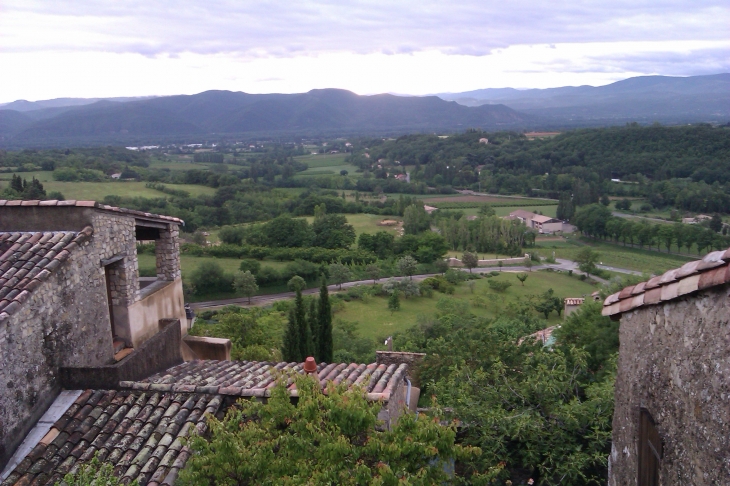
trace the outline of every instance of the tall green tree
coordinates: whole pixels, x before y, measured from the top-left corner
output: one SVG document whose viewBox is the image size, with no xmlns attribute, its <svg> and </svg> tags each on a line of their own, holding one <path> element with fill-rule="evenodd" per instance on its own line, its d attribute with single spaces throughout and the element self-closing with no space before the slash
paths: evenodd
<svg viewBox="0 0 730 486">
<path fill-rule="evenodd" d="M 258 290 L 258 286 L 254 275 L 250 271 L 246 270 L 245 272 L 241 271 L 237 271 L 234 275 L 233 282 L 233 286 L 236 291 L 239 292 L 248 297 L 248 304 L 251 305 L 251 296 L 255 294 Z"/>
<path fill-rule="evenodd" d="M 306 317 L 306 311 L 301 290 L 302 289 L 297 288 L 296 292 L 294 312 L 295 316 L 295 321 L 297 328 L 299 351 L 300 361 L 304 361 L 308 356 L 314 356 L 315 352 L 313 342 L 313 338 L 309 322 Z"/>
<path fill-rule="evenodd" d="M 288 314 L 288 320 L 282 344 L 282 357 L 285 362 L 302 362 L 300 346 L 299 345 L 299 331 L 296 319 L 295 309 L 291 308 Z"/>
<path fill-rule="evenodd" d="M 332 312 L 327 285 L 325 278 L 323 277 L 321 282 L 318 309 L 318 335 L 316 340 L 318 348 L 317 351 L 317 359 L 321 362 L 331 363 L 333 358 L 332 321 Z"/>
<path fill-rule="evenodd" d="M 319 347 L 318 348 L 319 332 L 319 326 L 317 310 L 317 302 L 315 297 L 310 298 L 310 303 L 307 315 L 307 319 L 311 333 L 313 342 L 314 354 L 315 358 L 319 359 L 318 353 Z"/>
</svg>

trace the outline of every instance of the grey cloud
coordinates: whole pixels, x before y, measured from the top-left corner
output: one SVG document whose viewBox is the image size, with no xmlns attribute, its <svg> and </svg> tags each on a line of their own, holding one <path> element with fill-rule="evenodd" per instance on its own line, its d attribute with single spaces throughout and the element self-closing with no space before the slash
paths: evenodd
<svg viewBox="0 0 730 486">
<path fill-rule="evenodd" d="M 726 40 L 730 23 L 730 7 L 725 0 L 684 1 L 666 0 L 541 2 L 532 0 L 498 1 L 467 0 L 454 4 L 437 0 L 415 1 L 392 1 L 375 0 L 353 3 L 326 0 L 289 2 L 168 0 L 153 2 L 138 0 L 119 2 L 100 2 L 85 0 L 31 3 L 17 0 L 7 3 L 5 10 L 58 16 L 59 25 L 73 25 L 73 16 L 99 20 L 96 26 L 84 27 L 104 40 L 90 45 L 79 45 L 55 35 L 54 44 L 37 49 L 97 50 L 139 53 L 148 56 L 186 53 L 232 53 L 252 57 L 271 56 L 280 57 L 338 51 L 397 54 L 434 49 L 450 54 L 489 55 L 492 50 L 516 44 L 553 44 L 573 42 L 596 42 L 662 40 Z"/>
</svg>

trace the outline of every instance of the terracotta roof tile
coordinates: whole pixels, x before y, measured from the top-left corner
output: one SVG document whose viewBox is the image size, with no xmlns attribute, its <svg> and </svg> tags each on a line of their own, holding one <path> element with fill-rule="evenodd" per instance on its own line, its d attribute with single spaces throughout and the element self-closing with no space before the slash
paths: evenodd
<svg viewBox="0 0 730 486">
<path fill-rule="evenodd" d="M 564 299 L 564 303 L 565 305 L 574 306 L 578 306 L 583 304 L 585 300 L 584 298 L 566 298 Z"/>
<path fill-rule="evenodd" d="M 192 430 L 205 431 L 206 414 L 216 414 L 222 402 L 221 397 L 216 395 L 211 396 L 165 393 L 150 393 L 130 391 L 86 390 L 56 423 L 47 436 L 26 456 L 2 485 L 37 484 L 54 484 L 63 474 L 76 471 L 81 464 L 90 460 L 97 454 L 103 462 L 111 463 L 115 472 L 126 483 L 136 480 L 142 485 L 149 484 L 152 477 L 160 485 L 169 485 L 165 478 L 177 476 L 177 471 L 170 475 L 177 466 L 178 472 L 190 455 L 180 439 L 188 436 Z M 176 419 L 181 425 L 175 433 L 163 432 L 160 426 L 171 418 Z M 78 420 L 79 415 L 86 417 L 83 421 Z M 129 420 L 119 420 L 124 414 Z"/>
<path fill-rule="evenodd" d="M 606 316 L 612 316 L 633 310 L 641 306 L 653 305 L 662 302 L 670 301 L 679 297 L 701 290 L 730 283 L 730 249 L 710 252 L 700 260 L 689 262 L 679 268 L 670 270 L 661 275 L 652 278 L 635 286 L 627 287 L 621 291 L 611 295 L 605 299 L 602 314 Z"/>
<path fill-rule="evenodd" d="M 58 267 L 80 243 L 89 237 L 93 232 L 92 227 L 87 227 L 81 232 L 66 232 L 62 231 L 48 232 L 6 232 L 0 233 L 0 310 L 8 314 L 12 314 L 30 297 L 30 293 Z"/>
</svg>

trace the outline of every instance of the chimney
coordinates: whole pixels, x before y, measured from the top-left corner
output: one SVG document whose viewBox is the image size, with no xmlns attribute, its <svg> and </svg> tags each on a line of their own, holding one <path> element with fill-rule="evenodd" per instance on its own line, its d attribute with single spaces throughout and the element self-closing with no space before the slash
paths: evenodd
<svg viewBox="0 0 730 486">
<path fill-rule="evenodd" d="M 303 368 L 306 374 L 315 374 L 317 371 L 317 364 L 314 358 L 310 356 L 306 358 Z"/>
</svg>

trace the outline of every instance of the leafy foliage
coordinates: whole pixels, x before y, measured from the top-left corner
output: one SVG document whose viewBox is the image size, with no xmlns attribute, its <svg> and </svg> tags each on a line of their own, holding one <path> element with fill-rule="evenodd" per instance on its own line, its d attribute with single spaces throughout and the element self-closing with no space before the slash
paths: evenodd
<svg viewBox="0 0 730 486">
<path fill-rule="evenodd" d="M 196 435 L 189 440 L 193 453 L 180 477 L 181 485 L 239 485 L 243 484 L 274 485 L 336 484 L 341 485 L 419 485 L 448 484 L 453 481 L 445 469 L 452 460 L 462 460 L 477 457 L 479 449 L 455 444 L 456 431 L 454 426 L 439 425 L 439 409 L 434 409 L 435 416 L 404 414 L 391 431 L 376 431 L 377 417 L 381 404 L 367 401 L 361 390 L 346 391 L 342 386 L 327 385 L 327 394 L 322 393 L 316 380 L 300 376 L 296 380 L 299 397 L 297 405 L 291 403 L 287 387 L 279 385 L 273 388 L 268 404 L 242 400 L 228 411 L 223 421 L 209 417 L 210 440 Z"/>
</svg>

